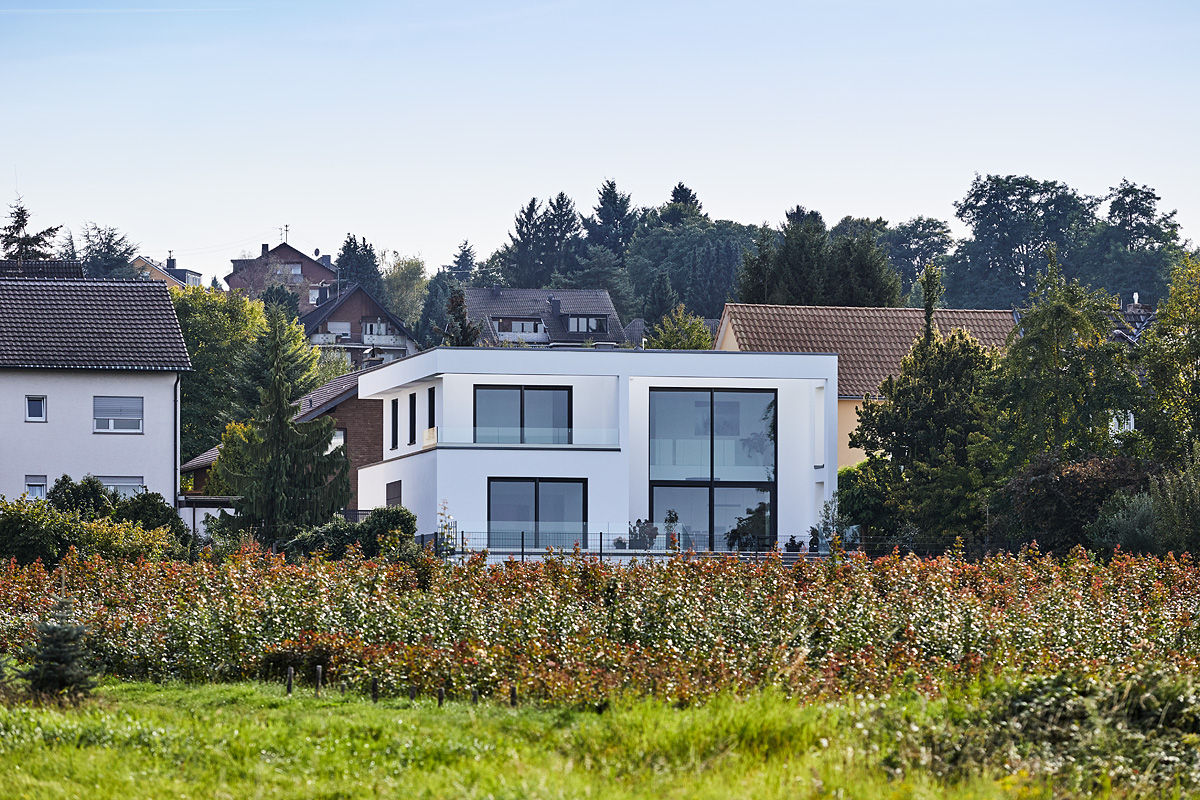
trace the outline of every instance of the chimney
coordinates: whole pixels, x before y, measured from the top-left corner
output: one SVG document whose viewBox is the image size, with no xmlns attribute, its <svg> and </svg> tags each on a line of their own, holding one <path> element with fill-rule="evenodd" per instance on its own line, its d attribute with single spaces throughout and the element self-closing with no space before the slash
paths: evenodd
<svg viewBox="0 0 1200 800">
<path fill-rule="evenodd" d="M 320 255 L 316 258 L 320 263 L 329 268 L 333 269 L 332 261 L 332 257 L 329 253 L 324 255 Z"/>
<path fill-rule="evenodd" d="M 269 252 L 269 244 L 263 242 L 262 247 L 261 253 L 261 257 L 267 257 Z"/>
<path fill-rule="evenodd" d="M 173 270 L 177 268 L 177 264 L 176 259 L 172 257 L 168 257 L 166 261 L 166 270 Z"/>
<path fill-rule="evenodd" d="M 551 310 L 552 315 L 556 317 L 561 316 L 561 300 L 551 295 L 548 300 Z"/>
</svg>

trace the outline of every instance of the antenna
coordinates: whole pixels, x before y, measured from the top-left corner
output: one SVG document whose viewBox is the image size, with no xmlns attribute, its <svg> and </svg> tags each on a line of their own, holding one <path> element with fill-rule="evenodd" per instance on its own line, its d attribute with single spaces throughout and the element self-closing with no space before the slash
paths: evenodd
<svg viewBox="0 0 1200 800">
<path fill-rule="evenodd" d="M 289 230 L 289 225 L 285 224 L 279 228 L 280 233 L 282 241 L 286 244 Z"/>
</svg>

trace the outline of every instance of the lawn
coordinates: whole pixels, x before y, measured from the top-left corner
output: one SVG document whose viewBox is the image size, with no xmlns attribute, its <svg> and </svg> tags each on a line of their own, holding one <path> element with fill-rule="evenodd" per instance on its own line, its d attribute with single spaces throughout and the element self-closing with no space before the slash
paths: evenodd
<svg viewBox="0 0 1200 800">
<path fill-rule="evenodd" d="M 108 683 L 80 709 L 0 707 L 0 798 L 236 798 L 465 797 L 469 798 L 648 797 L 668 798 L 795 797 L 1000 797 L 1011 783 L 974 777 L 948 786 L 919 771 L 900 778 L 889 777 L 870 733 L 855 726 L 861 715 L 849 704 L 803 705 L 769 693 L 742 700 L 725 696 L 698 707 L 680 709 L 645 700 L 618 703 L 601 713 L 449 701 L 443 709 L 433 699 L 387 700 L 375 705 L 368 699 L 331 692 L 316 700 L 309 689 L 287 698 L 281 686 L 256 683 L 201 686 Z"/>
</svg>

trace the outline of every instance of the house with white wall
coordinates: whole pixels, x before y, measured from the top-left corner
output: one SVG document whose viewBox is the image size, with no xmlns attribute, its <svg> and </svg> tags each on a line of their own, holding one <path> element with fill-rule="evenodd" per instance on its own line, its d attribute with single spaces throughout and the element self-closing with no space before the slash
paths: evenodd
<svg viewBox="0 0 1200 800">
<path fill-rule="evenodd" d="M 831 355 L 601 349 L 434 348 L 359 376 L 359 398 L 383 400 L 383 447 L 377 462 L 359 469 L 360 508 L 399 504 L 416 513 L 422 534 L 435 530 L 442 504 L 457 526 L 457 545 L 499 554 L 579 546 L 589 551 L 688 549 L 699 551 L 758 550 L 805 537 L 836 489 L 837 358 Z"/>
<path fill-rule="evenodd" d="M 190 360 L 165 283 L 139 280 L 58 280 L 0 277 L 0 457 L 0 496 L 43 496 L 56 479 L 65 474 L 76 480 L 91 473 L 107 486 L 125 494 L 152 490 L 173 503 L 179 483 L 179 382 L 181 373 L 190 369 Z"/>
</svg>

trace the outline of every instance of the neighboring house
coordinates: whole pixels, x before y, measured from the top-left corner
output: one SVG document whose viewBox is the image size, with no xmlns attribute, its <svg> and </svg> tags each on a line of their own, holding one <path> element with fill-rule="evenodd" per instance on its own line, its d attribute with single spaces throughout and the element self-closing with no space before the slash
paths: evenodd
<svg viewBox="0 0 1200 800">
<path fill-rule="evenodd" d="M 302 315 L 317 306 L 320 288 L 334 283 L 338 277 L 329 255 L 310 257 L 287 243 L 283 243 L 272 248 L 263 243 L 260 257 L 232 260 L 232 272 L 223 279 L 230 289 L 242 289 L 255 298 L 272 285 L 283 285 L 299 296 L 299 307 Z"/>
<path fill-rule="evenodd" d="M 642 347 L 649 336 L 651 331 L 658 323 L 648 323 L 644 318 L 634 318 L 625 328 L 626 340 L 635 347 Z M 704 318 L 703 321 L 715 341 L 721 318 Z"/>
<path fill-rule="evenodd" d="M 377 462 L 359 469 L 359 506 L 365 508 L 401 504 L 416 514 L 422 531 L 434 531 L 442 504 L 457 526 L 456 543 L 496 555 L 556 547 L 612 552 L 624 549 L 665 549 L 670 514 L 681 549 L 729 550 L 731 534 L 742 539 L 741 549 L 768 548 L 793 536 L 804 542 L 836 488 L 836 357 L 827 355 L 690 352 L 604 348 L 434 348 L 360 376 L 359 398 L 382 402 L 382 443 Z M 637 548 L 630 540 L 630 523 L 650 519 L 660 533 L 650 548 Z"/>
<path fill-rule="evenodd" d="M 176 261 L 173 257 L 168 257 L 165 264 L 157 262 L 147 257 L 139 255 L 130 262 L 130 268 L 144 279 L 162 281 L 170 287 L 197 286 L 202 285 L 202 274 L 196 271 L 178 268 Z"/>
<path fill-rule="evenodd" d="M 403 322 L 360 286 L 352 284 L 338 290 L 336 286 L 318 288 L 316 297 L 317 306 L 299 319 L 312 343 L 322 348 L 339 349 L 347 353 L 353 366 L 360 367 L 366 364 L 391 361 L 416 352 L 419 348 L 412 334 Z"/>
<path fill-rule="evenodd" d="M 358 397 L 359 378 L 378 366 L 341 376 L 303 396 L 297 402 L 296 421 L 306 421 L 327 416 L 335 419 L 335 432 L 332 447 L 345 444 L 350 467 L 351 495 L 347 509 L 358 509 L 358 471 L 360 467 L 378 460 L 382 445 L 382 403 L 377 400 L 363 400 Z M 182 465 L 181 473 L 192 478 L 192 488 L 185 494 L 191 497 L 205 496 L 210 469 L 219 454 L 219 447 L 214 447 Z"/>
<path fill-rule="evenodd" d="M 105 485 L 126 495 L 148 489 L 173 503 L 178 485 L 180 372 L 190 370 L 190 360 L 167 289 L 162 283 L 130 280 L 0 278 L 0 440 L 5 443 L 0 465 L 0 494 L 41 496 L 64 473 L 77 480 L 87 474 L 96 475 Z"/>
<path fill-rule="evenodd" d="M 514 289 L 492 287 L 463 289 L 468 317 L 481 328 L 480 344 L 485 346 L 509 343 L 522 343 L 533 346 L 578 345 L 587 342 L 597 343 L 622 344 L 626 342 L 624 328 L 606 289 Z"/>
<path fill-rule="evenodd" d="M 21 260 L 6 260 L 0 260 L 0 277 L 20 277 L 62 279 L 78 279 L 84 277 L 82 262 L 78 260 L 41 260 L 37 261 Z"/>
<path fill-rule="evenodd" d="M 854 465 L 865 458 L 864 451 L 849 446 L 849 436 L 858 424 L 857 412 L 865 396 L 877 396 L 880 385 L 887 376 L 898 374 L 902 360 L 924 329 L 924 309 L 907 308 L 835 307 L 726 303 L 714 349 L 757 352 L 834 353 L 838 356 L 838 409 L 837 414 L 838 466 Z M 961 327 L 990 349 L 1002 347 L 1015 324 L 1013 311 L 939 309 L 935 311 L 935 323 L 943 335 Z"/>
</svg>

